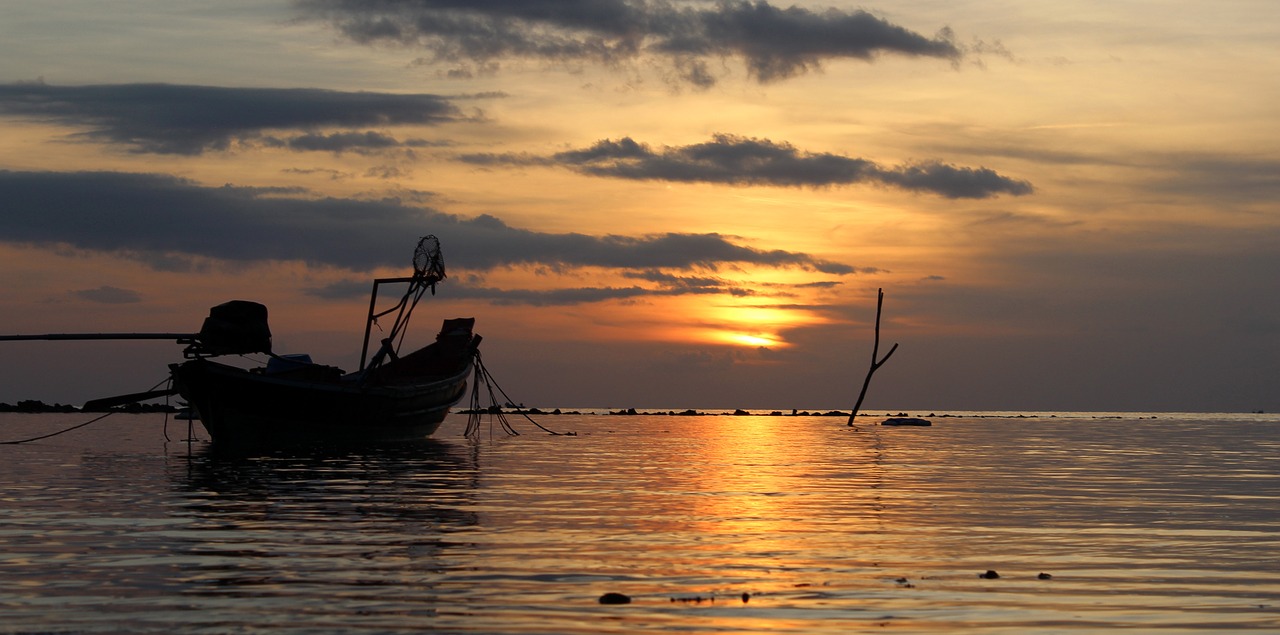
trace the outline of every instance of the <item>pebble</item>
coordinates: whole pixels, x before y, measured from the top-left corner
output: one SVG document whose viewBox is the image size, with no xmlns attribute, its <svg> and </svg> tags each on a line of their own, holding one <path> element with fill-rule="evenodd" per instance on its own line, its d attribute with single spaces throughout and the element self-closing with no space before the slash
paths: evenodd
<svg viewBox="0 0 1280 635">
<path fill-rule="evenodd" d="M 602 594 L 598 600 L 600 604 L 628 604 L 631 602 L 631 598 L 624 594 L 613 592 Z"/>
</svg>

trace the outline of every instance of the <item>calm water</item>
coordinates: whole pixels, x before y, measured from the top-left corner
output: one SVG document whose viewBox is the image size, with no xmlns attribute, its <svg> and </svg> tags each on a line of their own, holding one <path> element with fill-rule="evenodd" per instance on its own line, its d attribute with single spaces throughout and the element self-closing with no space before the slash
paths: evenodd
<svg viewBox="0 0 1280 635">
<path fill-rule="evenodd" d="M 483 633 L 592 633 L 1105 632 L 1207 632 L 1228 629 L 1280 632 L 1280 417 L 1273 415 L 1059 416 L 935 418 L 932 428 L 888 428 L 862 423 L 857 432 L 831 417 L 559 416 L 538 421 L 579 436 L 551 436 L 516 421 L 522 436 L 462 439 L 463 418 L 451 419 L 434 440 L 407 448 L 248 457 L 223 456 L 202 443 L 165 442 L 163 416 L 117 415 L 71 433 L 29 445 L 0 446 L 0 633 L 128 632 L 381 633 L 420 631 Z M 23 438 L 85 421 L 82 415 L 0 415 L 0 440 Z M 610 591 L 633 597 L 629 605 L 600 605 L 596 599 Z M 170 437 L 184 438 L 186 423 L 169 422 Z"/>
</svg>

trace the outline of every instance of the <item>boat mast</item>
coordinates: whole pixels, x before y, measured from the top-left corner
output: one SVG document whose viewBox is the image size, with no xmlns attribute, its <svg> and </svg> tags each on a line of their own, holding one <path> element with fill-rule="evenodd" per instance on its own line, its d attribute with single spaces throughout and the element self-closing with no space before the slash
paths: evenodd
<svg viewBox="0 0 1280 635">
<path fill-rule="evenodd" d="M 359 370 L 365 370 L 371 332 L 371 328 L 378 318 L 386 315 L 391 312 L 403 309 L 409 297 L 415 290 L 413 283 L 418 279 L 414 277 L 399 277 L 395 278 L 382 278 L 373 280 L 373 286 L 367 318 Z M 375 313 L 379 286 L 383 284 L 392 284 L 395 283 L 410 283 L 410 289 L 397 305 L 386 311 Z M 397 329 L 393 328 L 392 332 L 383 341 L 394 339 Z"/>
<path fill-rule="evenodd" d="M 359 371 L 378 366 L 386 355 L 391 354 L 394 358 L 395 339 L 401 337 L 416 304 L 428 288 L 435 294 L 435 285 L 446 277 L 444 263 L 438 240 L 433 234 L 421 238 L 415 250 L 413 259 L 414 275 L 410 277 L 384 278 L 374 280 L 363 343 Z M 394 324 L 371 361 L 366 365 L 372 326 L 379 318 L 398 311 Z M 376 307 L 379 285 L 388 283 L 408 283 L 408 289 L 396 305 L 382 312 L 376 312 Z"/>
</svg>

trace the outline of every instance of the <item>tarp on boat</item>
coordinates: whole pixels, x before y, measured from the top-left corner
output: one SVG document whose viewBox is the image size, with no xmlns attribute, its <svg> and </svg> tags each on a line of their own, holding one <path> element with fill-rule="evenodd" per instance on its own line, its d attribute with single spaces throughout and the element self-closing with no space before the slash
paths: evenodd
<svg viewBox="0 0 1280 635">
<path fill-rule="evenodd" d="M 232 300 L 211 308 L 197 337 L 196 351 L 202 355 L 232 355 L 271 352 L 271 335 L 268 323 L 268 313 L 265 305 L 247 300 Z"/>
</svg>

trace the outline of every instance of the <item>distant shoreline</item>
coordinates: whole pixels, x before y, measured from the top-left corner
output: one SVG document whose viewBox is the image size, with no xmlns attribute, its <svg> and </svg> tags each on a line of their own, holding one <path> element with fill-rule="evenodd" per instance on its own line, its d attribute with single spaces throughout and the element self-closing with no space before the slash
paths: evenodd
<svg viewBox="0 0 1280 635">
<path fill-rule="evenodd" d="M 792 416 L 811 417 L 849 417 L 849 411 L 831 410 L 793 410 L 789 412 L 763 409 L 755 411 L 739 409 L 731 411 L 716 409 L 705 411 L 690 409 L 680 411 L 656 409 L 650 410 L 639 410 L 632 408 L 615 410 L 611 409 L 563 410 L 559 408 L 544 410 L 536 407 L 526 408 L 509 407 L 505 408 L 492 407 L 487 409 L 468 409 L 457 411 L 457 414 L 517 414 L 557 416 L 563 415 L 616 416 L 759 416 L 786 417 Z M 1059 414 L 1051 412 L 1045 415 L 1029 412 L 980 414 L 969 413 L 959 414 L 930 412 L 926 414 L 901 412 L 894 413 L 860 412 L 857 417 L 906 417 L 937 418 L 1057 418 Z M 1123 415 L 1116 414 L 1093 418 L 1124 419 Z"/>
<path fill-rule="evenodd" d="M 15 404 L 0 402 L 0 413 L 44 414 L 49 413 L 109 412 L 140 413 L 175 413 L 182 410 L 176 406 L 165 404 L 146 404 L 136 403 L 117 407 L 88 410 L 81 407 L 61 403 L 47 404 L 39 400 L 23 400 Z"/>
<path fill-rule="evenodd" d="M 829 410 L 725 409 L 639 409 L 635 408 L 615 409 L 608 408 L 544 409 L 536 407 L 519 407 L 509 404 L 505 407 L 497 408 L 455 410 L 454 414 L 473 415 L 496 414 L 550 416 L 666 416 L 696 417 L 711 416 L 830 417 L 849 417 L 849 411 Z M 23 400 L 13 404 L 0 402 L 0 413 L 47 414 L 92 412 L 149 413 L 179 413 L 184 409 L 169 403 L 142 404 L 137 403 L 109 408 L 90 409 L 62 403 L 47 404 L 39 400 Z M 1091 418 L 1125 419 L 1127 414 L 1144 414 L 1153 419 L 1157 418 L 1156 413 L 1083 412 L 1045 411 L 1041 415 L 1034 411 L 997 411 L 952 413 L 931 411 L 927 413 L 889 412 L 860 412 L 857 418 L 902 417 L 943 418 L 1057 418 L 1065 414 L 1091 414 Z M 1260 410 L 1239 413 L 1217 413 L 1222 414 L 1267 414 Z"/>
</svg>

